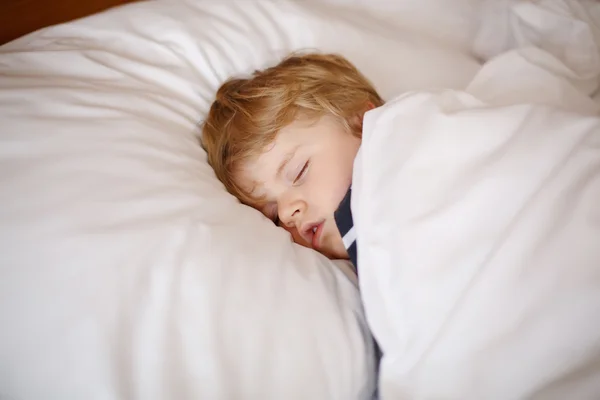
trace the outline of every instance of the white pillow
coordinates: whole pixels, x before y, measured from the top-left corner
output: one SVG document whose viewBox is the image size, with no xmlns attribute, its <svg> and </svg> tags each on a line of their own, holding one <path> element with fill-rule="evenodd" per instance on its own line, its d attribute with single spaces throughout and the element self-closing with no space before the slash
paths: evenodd
<svg viewBox="0 0 600 400">
<path fill-rule="evenodd" d="M 238 204 L 215 178 L 197 141 L 197 124 L 212 101 L 216 88 L 229 76 L 269 64 L 291 50 L 313 47 L 348 55 L 376 84 L 386 97 L 417 86 L 464 86 L 479 66 L 469 57 L 446 50 L 401 31 L 386 31 L 358 15 L 337 17 L 334 10 L 284 2 L 153 1 L 134 4 L 65 25 L 42 30 L 0 48 L 0 398 L 46 399 L 368 399 L 375 386 L 374 351 L 354 281 L 348 277 L 346 263 L 335 263 L 314 252 L 291 243 L 290 237 L 255 211 Z"/>
<path fill-rule="evenodd" d="M 296 0 L 300 1 L 310 1 L 320 3 L 324 2 L 351 9 L 376 18 L 384 24 L 391 25 L 396 27 L 409 28 L 414 31 L 464 50 L 469 52 L 472 47 L 473 34 L 477 28 L 480 18 L 481 8 L 484 3 L 491 2 L 498 2 L 498 0 L 369 0 Z"/>
</svg>

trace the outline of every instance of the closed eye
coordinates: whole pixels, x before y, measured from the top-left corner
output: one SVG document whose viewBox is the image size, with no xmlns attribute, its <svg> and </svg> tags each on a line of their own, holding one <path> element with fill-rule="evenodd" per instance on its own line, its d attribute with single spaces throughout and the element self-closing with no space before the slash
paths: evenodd
<svg viewBox="0 0 600 400">
<path fill-rule="evenodd" d="M 306 161 L 306 162 L 294 180 L 293 183 L 296 184 L 304 177 L 308 169 L 309 163 L 309 161 Z"/>
</svg>

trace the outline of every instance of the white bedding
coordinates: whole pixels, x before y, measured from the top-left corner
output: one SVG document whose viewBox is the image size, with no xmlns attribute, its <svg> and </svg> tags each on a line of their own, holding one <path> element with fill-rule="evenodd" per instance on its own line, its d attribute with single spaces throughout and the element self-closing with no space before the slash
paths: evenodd
<svg viewBox="0 0 600 400">
<path fill-rule="evenodd" d="M 352 206 L 358 233 L 360 284 L 368 321 L 384 353 L 380 370 L 380 392 L 383 399 L 597 399 L 600 394 L 600 158 L 600 106 L 590 98 L 600 83 L 600 35 L 588 18 L 591 14 L 577 2 L 549 1 L 517 3 L 507 12 L 513 43 L 485 65 L 465 91 L 445 90 L 405 94 L 366 115 L 362 147 L 355 163 Z"/>
<path fill-rule="evenodd" d="M 473 35 L 482 16 L 486 11 L 485 3 L 497 3 L 505 0 L 369 0 L 295 0 L 302 2 L 327 3 L 332 4 L 362 15 L 368 15 L 377 19 L 383 24 L 412 30 L 426 36 L 435 38 L 458 48 L 469 51 L 472 49 Z"/>
<path fill-rule="evenodd" d="M 198 127 L 219 85 L 229 76 L 269 65 L 291 51 L 310 48 L 342 53 L 356 63 L 388 99 L 405 90 L 435 86 L 464 88 L 481 66 L 472 57 L 420 38 L 405 29 L 383 27 L 360 13 L 344 13 L 299 2 L 269 1 L 160 0 L 136 3 L 85 19 L 42 30 L 0 48 L 0 399 L 38 400 L 248 400 L 345 400 L 370 398 L 376 383 L 374 350 L 355 282 L 346 263 L 334 263 L 317 253 L 293 244 L 288 234 L 255 211 L 236 202 L 215 178 L 197 141 Z"/>
<path fill-rule="evenodd" d="M 398 25 L 411 24 L 432 36 L 441 36 L 463 49 L 470 46 L 472 16 L 481 4 L 477 0 L 356 1 L 344 11 L 317 7 L 305 1 L 222 2 L 194 0 L 140 2 L 89 18 L 37 32 L 0 48 L 0 399 L 143 399 L 369 399 L 375 385 L 373 346 L 354 282 L 345 263 L 334 263 L 313 252 L 292 244 L 288 235 L 254 211 L 235 202 L 214 177 L 197 142 L 197 125 L 223 79 L 270 64 L 289 51 L 310 48 L 340 52 L 352 60 L 389 100 L 405 91 L 439 87 L 464 90 L 480 67 L 472 56 L 422 39 Z M 474 357 L 475 341 L 458 340 L 429 346 L 429 336 L 420 333 L 443 320 L 451 290 L 427 296 L 434 287 L 472 276 L 443 266 L 428 275 L 455 242 L 434 243 L 425 218 L 410 220 L 409 246 L 423 234 L 430 245 L 421 253 L 416 246 L 403 253 L 399 269 L 391 270 L 384 244 L 392 245 L 385 226 L 364 243 L 363 264 L 372 265 L 368 249 L 375 249 L 377 267 L 360 275 L 370 322 L 386 351 L 381 382 L 384 398 L 433 397 L 437 393 L 459 393 L 458 398 L 473 398 L 477 390 L 493 392 L 506 370 L 530 382 L 556 370 L 543 369 L 534 377 L 506 367 L 505 356 L 524 369 L 526 360 L 514 355 L 525 328 L 506 338 L 516 345 L 491 347 L 507 353 Z M 423 138 L 484 132 L 489 136 L 501 130 L 482 122 L 495 118 L 501 123 L 544 112 L 539 108 L 506 109 L 480 108 L 479 103 L 507 100 L 491 89 L 514 80 L 497 81 L 492 69 L 503 60 L 498 58 L 472 83 L 466 94 L 408 96 L 381 110 L 381 120 L 413 105 L 415 113 L 401 123 L 419 125 Z M 443 338 L 493 339 L 493 327 L 461 333 L 468 320 L 478 327 L 491 320 L 471 314 L 503 305 L 481 303 L 478 309 L 461 309 L 462 321 L 453 315 Z M 570 130 L 575 137 L 596 122 L 550 112 L 555 123 L 537 121 L 560 136 L 561 124 L 577 120 Z M 466 256 L 465 269 L 472 267 L 476 240 L 495 240 L 490 223 L 486 235 L 466 236 L 463 246 L 444 261 Z M 586 270 L 566 281 L 534 280 L 528 288 L 580 287 Z M 581 85 L 545 87 L 544 101 L 578 95 Z M 581 334 L 577 350 L 593 356 L 583 323 L 578 331 L 557 334 L 546 339 L 560 341 L 561 335 Z M 489 36 L 480 28 L 476 53 L 485 58 L 496 54 Z M 393 118 L 381 135 L 389 146 L 415 136 L 399 136 Z M 419 210 L 403 207 L 412 197 L 401 197 L 402 202 L 380 209 L 395 218 Z M 471 206 L 452 230 L 455 236 L 473 226 Z M 399 295 L 420 304 L 414 315 L 396 306 Z M 454 153 L 430 143 L 442 155 L 435 161 L 448 167 Z M 370 19 L 356 6 L 361 2 L 377 8 L 378 20 Z M 598 305 L 595 291 L 575 319 Z M 505 23 L 490 11 L 482 27 Z M 509 310 L 516 317 L 525 315 L 525 300 Z M 576 106 L 590 111 L 596 106 L 581 97 Z M 522 293 L 507 283 L 513 305 Z M 597 237 L 591 234 L 572 245 L 584 247 Z M 516 191 L 516 184 L 508 182 L 494 190 Z M 403 142 L 396 163 L 412 147 Z M 544 321 L 537 314 L 531 321 L 533 331 Z M 425 284 L 420 292 L 411 291 L 417 278 Z M 447 130 L 448 123 L 478 129 Z M 468 368 L 456 369 L 456 359 L 469 361 Z M 560 227 L 562 220 L 553 215 L 545 221 Z M 593 179 L 573 189 L 593 188 Z M 508 319 L 493 318 L 501 330 Z M 595 289 L 595 271 L 590 271 L 590 286 Z M 565 202 L 586 197 L 566 194 Z M 532 255 L 525 250 L 500 255 Z M 590 58 L 570 59 L 588 66 Z M 418 257 L 432 257 L 428 268 Z M 466 111 L 448 113 L 450 105 Z M 443 196 L 444 186 L 430 188 Z M 505 289 L 496 282 L 489 291 Z M 481 120 L 472 114 L 490 113 Z M 428 357 L 418 357 L 426 346 Z M 575 302 L 587 293 L 579 290 Z M 525 386 L 515 384 L 514 394 Z"/>
</svg>

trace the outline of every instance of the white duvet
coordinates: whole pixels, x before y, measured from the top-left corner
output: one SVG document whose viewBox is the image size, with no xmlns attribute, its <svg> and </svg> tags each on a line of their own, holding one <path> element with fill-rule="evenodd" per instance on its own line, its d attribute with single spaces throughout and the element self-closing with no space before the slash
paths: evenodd
<svg viewBox="0 0 600 400">
<path fill-rule="evenodd" d="M 437 91 L 405 94 L 366 115 L 362 149 L 355 163 L 353 209 L 359 241 L 358 256 L 360 283 L 368 322 L 384 354 L 380 370 L 380 394 L 383 399 L 600 399 L 600 122 L 597 105 L 590 97 L 598 87 L 600 37 L 581 6 L 574 2 L 549 1 L 514 5 L 508 17 L 512 28 L 513 49 L 489 61 L 465 91 Z"/>
</svg>

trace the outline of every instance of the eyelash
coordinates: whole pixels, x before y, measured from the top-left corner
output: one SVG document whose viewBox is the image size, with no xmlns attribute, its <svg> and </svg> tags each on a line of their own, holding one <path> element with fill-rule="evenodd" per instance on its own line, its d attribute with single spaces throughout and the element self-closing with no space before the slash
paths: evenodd
<svg viewBox="0 0 600 400">
<path fill-rule="evenodd" d="M 299 180 L 301 180 L 306 174 L 310 161 L 307 161 L 304 165 L 299 173 L 296 177 L 293 182 L 295 184 L 297 184 Z"/>
</svg>

